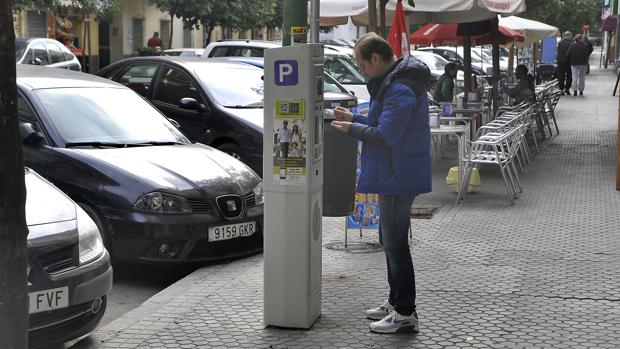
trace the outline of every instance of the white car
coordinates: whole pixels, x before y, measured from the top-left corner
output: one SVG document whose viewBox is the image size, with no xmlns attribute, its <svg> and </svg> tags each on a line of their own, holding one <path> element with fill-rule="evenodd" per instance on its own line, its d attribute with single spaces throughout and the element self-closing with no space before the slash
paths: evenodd
<svg viewBox="0 0 620 349">
<path fill-rule="evenodd" d="M 78 59 L 70 50 L 57 40 L 45 38 L 15 38 L 16 52 L 15 56 L 17 64 L 26 64 L 37 65 L 60 68 L 78 71 L 81 71 L 81 65 Z"/>
<path fill-rule="evenodd" d="M 370 100 L 370 97 L 366 87 L 366 80 L 351 55 L 341 52 L 330 45 L 326 45 L 324 50 L 325 56 L 324 67 L 325 71 L 356 96 L 360 103 Z M 264 57 L 264 50 L 267 49 L 281 47 L 281 43 L 272 41 L 246 40 L 230 40 L 224 41 L 211 42 L 207 45 L 202 55 L 203 58 L 210 58 L 236 56 L 247 57 Z"/>
<path fill-rule="evenodd" d="M 204 49 L 200 48 L 179 48 L 177 49 L 168 49 L 164 50 L 164 55 L 171 56 L 185 56 L 196 57 L 200 57 L 204 51 Z"/>
<path fill-rule="evenodd" d="M 424 47 L 417 49 L 421 51 L 429 51 L 437 54 L 449 61 L 457 63 L 459 69 L 463 69 L 464 62 L 463 53 L 463 47 L 453 47 L 445 46 L 443 47 Z M 486 68 L 492 66 L 491 62 L 486 60 L 486 56 L 481 56 L 480 49 L 472 48 L 471 53 L 471 63 L 472 73 L 476 75 L 486 75 Z"/>
</svg>

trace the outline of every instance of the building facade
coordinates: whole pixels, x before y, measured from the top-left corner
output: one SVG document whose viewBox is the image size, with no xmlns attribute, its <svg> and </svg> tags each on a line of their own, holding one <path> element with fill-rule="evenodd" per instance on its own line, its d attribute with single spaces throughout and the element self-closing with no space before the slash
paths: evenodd
<svg viewBox="0 0 620 349">
<path fill-rule="evenodd" d="M 158 32 L 165 48 L 205 47 L 206 34 L 202 25 L 199 30 L 183 28 L 182 20 L 176 17 L 171 20 L 170 16 L 144 0 L 121 0 L 121 13 L 109 24 L 76 12 L 69 7 L 61 7 L 58 13 L 32 10 L 15 13 L 13 19 L 17 37 L 44 37 L 55 38 L 62 42 L 73 51 L 83 64 L 85 72 L 95 72 L 107 65 L 123 58 L 138 55 L 154 32 Z M 241 32 L 231 30 L 227 28 L 214 27 L 210 41 L 226 39 L 244 39 L 273 40 L 280 38 L 280 32 L 276 29 L 258 29 Z M 169 46 L 170 31 L 172 27 L 172 42 Z"/>
</svg>

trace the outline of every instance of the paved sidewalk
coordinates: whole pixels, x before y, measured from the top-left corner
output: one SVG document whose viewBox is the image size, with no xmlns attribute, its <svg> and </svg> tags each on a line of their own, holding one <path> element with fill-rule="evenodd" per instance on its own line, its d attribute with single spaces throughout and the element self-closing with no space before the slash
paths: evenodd
<svg viewBox="0 0 620 349">
<path fill-rule="evenodd" d="M 380 335 L 369 332 L 364 310 L 383 301 L 386 296 L 385 258 L 382 252 L 333 250 L 326 247 L 343 242 L 344 218 L 323 218 L 323 284 L 322 315 L 311 330 L 290 330 L 264 327 L 262 320 L 263 286 L 263 260 L 261 255 L 199 270 L 155 296 L 136 309 L 97 331 L 88 339 L 77 344 L 74 348 L 432 348 L 620 348 L 620 193 L 615 190 L 615 148 L 617 133 L 618 98 L 611 97 L 615 76 L 612 71 L 594 70 L 587 77 L 585 97 L 564 96 L 561 100 L 556 113 L 561 134 L 541 143 L 539 153 L 521 176 L 524 191 L 514 205 L 510 205 L 498 169 L 490 167 L 481 169 L 482 186 L 458 205 L 454 204 L 455 194 L 444 183 L 448 168 L 456 164 L 453 157 L 434 162 L 434 192 L 416 199 L 415 207 L 437 207 L 432 219 L 413 219 L 413 238 L 411 242 L 415 264 L 421 331 L 416 334 Z M 376 232 L 366 231 L 361 238 L 355 230 L 348 237 L 352 247 L 376 243 Z"/>
</svg>

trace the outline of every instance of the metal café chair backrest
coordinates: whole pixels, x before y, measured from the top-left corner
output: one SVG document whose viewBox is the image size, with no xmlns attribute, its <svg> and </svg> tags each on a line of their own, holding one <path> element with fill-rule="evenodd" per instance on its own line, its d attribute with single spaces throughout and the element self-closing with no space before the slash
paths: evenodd
<svg viewBox="0 0 620 349">
<path fill-rule="evenodd" d="M 458 194 L 457 202 L 465 197 L 471 176 L 473 167 L 478 164 L 493 164 L 498 165 L 511 203 L 517 195 L 517 191 L 521 191 L 521 188 L 517 172 L 513 162 L 520 147 L 521 142 L 527 129 L 527 125 L 523 123 L 505 132 L 492 135 L 490 134 L 484 135 L 472 143 L 468 156 L 463 160 L 467 161 L 465 168 L 465 175 Z"/>
</svg>

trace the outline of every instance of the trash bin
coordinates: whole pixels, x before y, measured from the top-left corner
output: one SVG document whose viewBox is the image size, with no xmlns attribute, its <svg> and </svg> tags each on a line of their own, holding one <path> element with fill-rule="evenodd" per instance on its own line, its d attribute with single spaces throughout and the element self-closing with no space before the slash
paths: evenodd
<svg viewBox="0 0 620 349">
<path fill-rule="evenodd" d="M 353 210 L 355 192 L 357 161 L 357 140 L 334 129 L 330 124 L 335 118 L 324 114 L 324 156 L 323 161 L 324 165 L 323 182 L 323 216 L 330 217 L 337 217 L 348 216 Z"/>
</svg>

